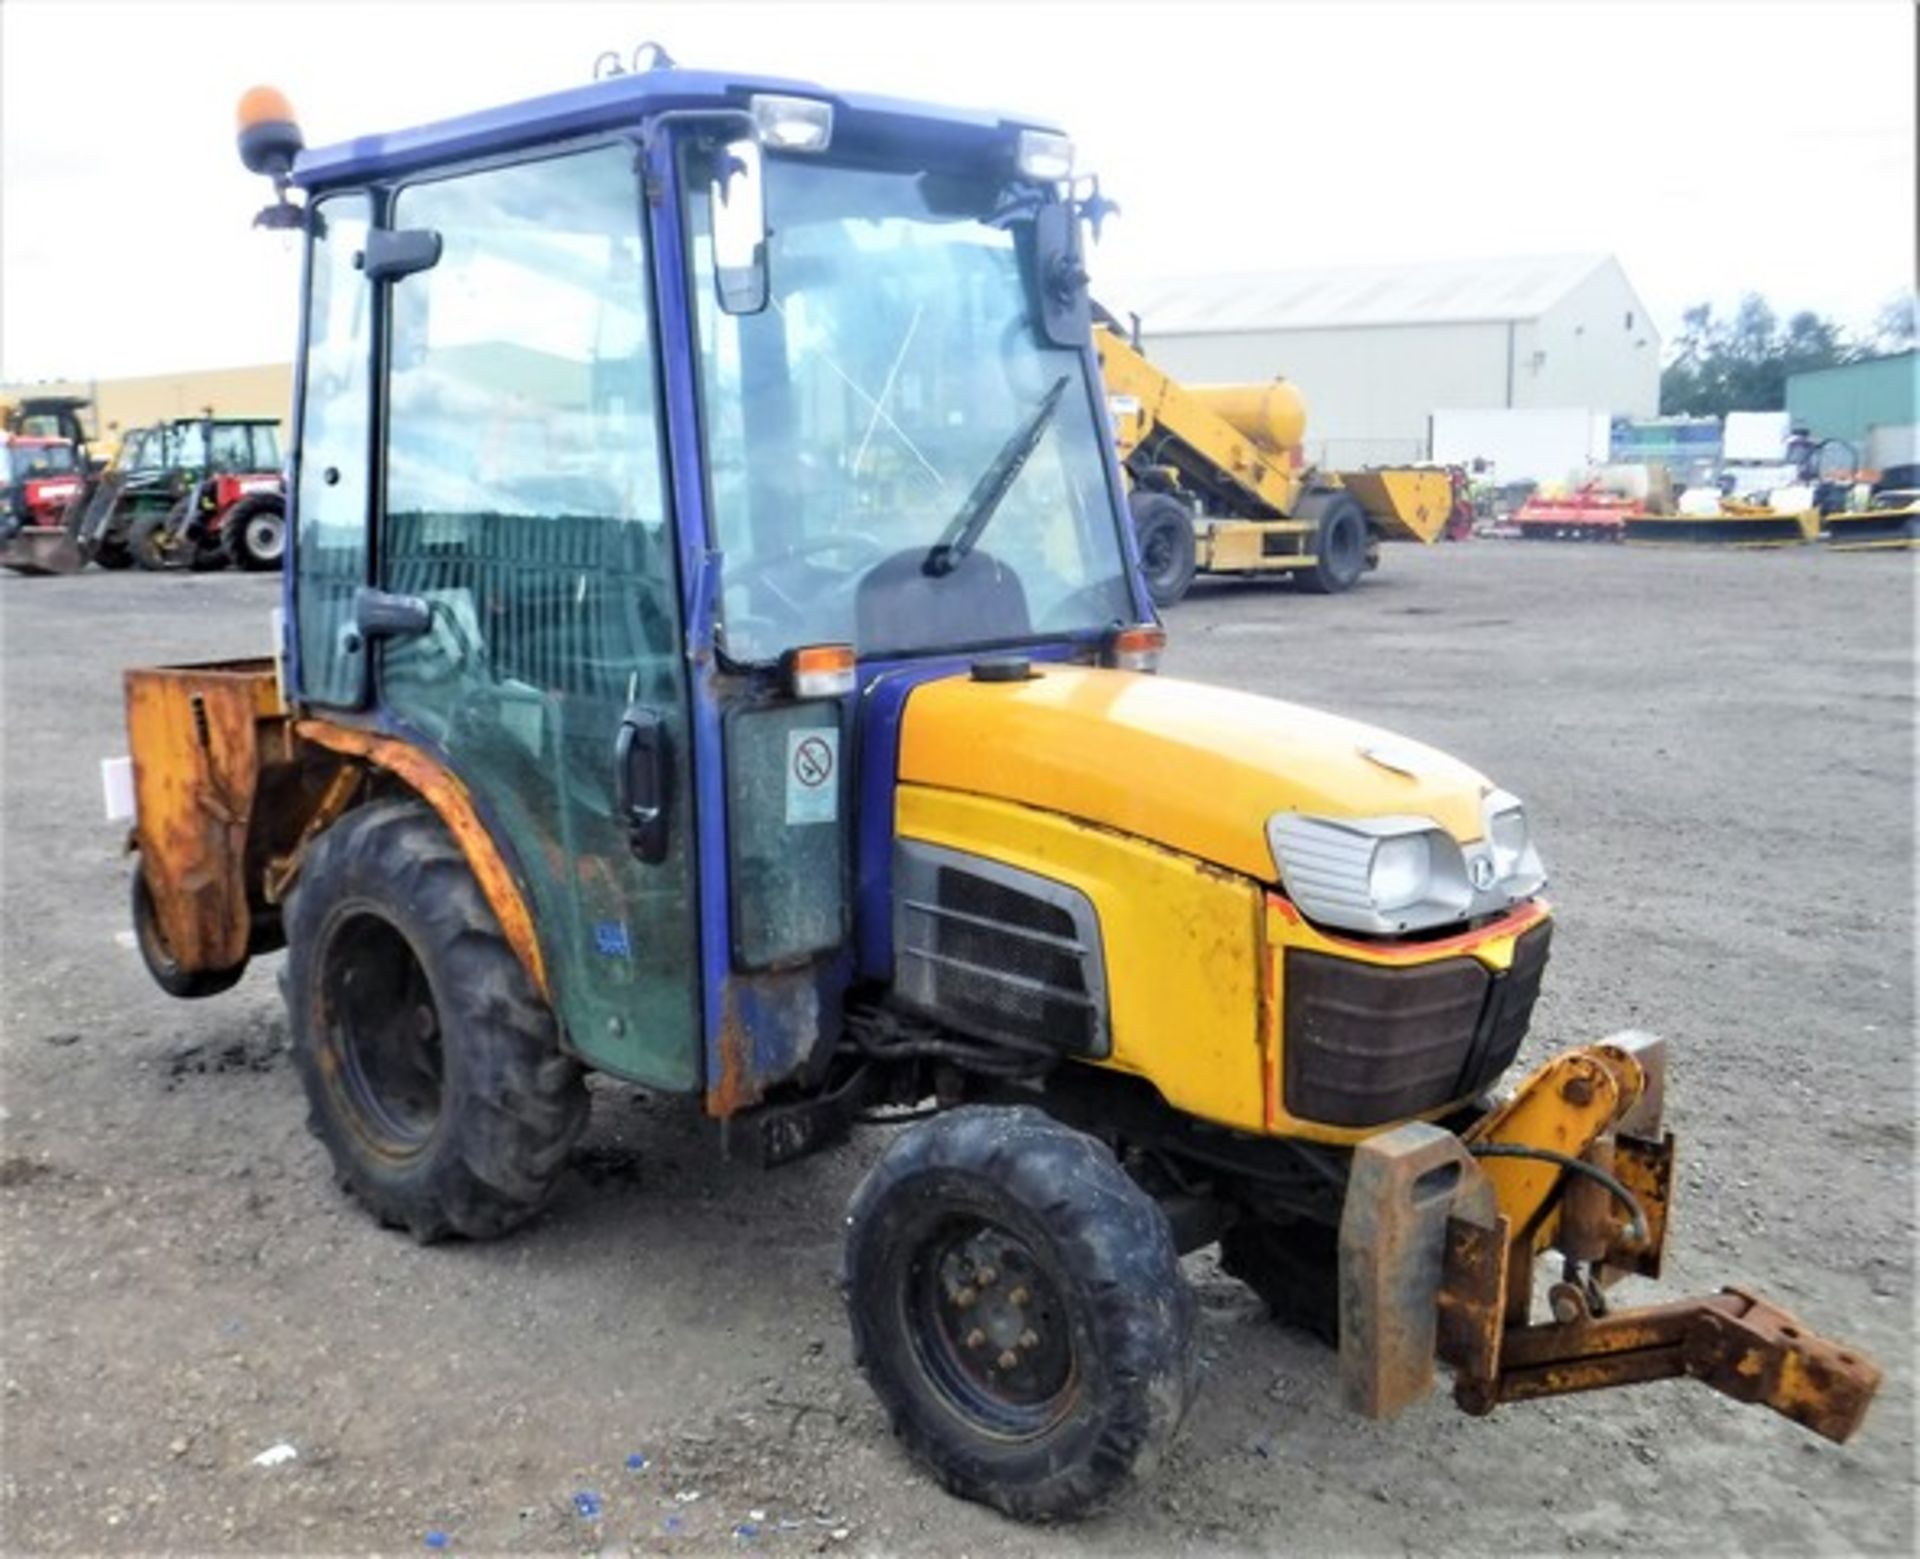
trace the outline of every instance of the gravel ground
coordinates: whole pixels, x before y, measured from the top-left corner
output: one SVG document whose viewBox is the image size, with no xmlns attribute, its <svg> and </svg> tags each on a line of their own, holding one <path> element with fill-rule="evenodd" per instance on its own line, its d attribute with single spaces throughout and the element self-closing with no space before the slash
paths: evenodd
<svg viewBox="0 0 1920 1559">
<path fill-rule="evenodd" d="M 1561 927 L 1529 1054 L 1633 1024 L 1666 1032 L 1676 1046 L 1669 1109 L 1685 1162 L 1667 1289 L 1746 1281 L 1881 1359 L 1889 1378 L 1863 1434 L 1843 1449 L 1682 1382 L 1462 1418 L 1440 1396 L 1387 1425 L 1338 1413 L 1331 1355 L 1263 1320 L 1244 1292 L 1196 1256 L 1209 1378 L 1172 1462 L 1101 1518 L 1063 1531 L 1024 1529 L 940 1495 L 903 1460 L 855 1375 L 832 1283 L 841 1210 L 875 1137 L 767 1177 L 723 1162 L 696 1118 L 623 1088 L 597 1085 L 593 1128 L 551 1213 L 510 1241 L 423 1249 L 374 1227 L 337 1193 L 304 1119 L 268 958 L 220 1001 L 176 1004 L 150 985 L 125 941 L 125 869 L 114 828 L 100 821 L 96 759 L 123 750 L 116 673 L 127 662 L 247 653 L 263 646 L 274 582 L 240 577 L 0 578 L 5 734 L 0 914 L 5 1119 L 0 1147 L 4 1548 L 18 1551 L 418 1551 L 440 1533 L 454 1550 L 1055 1553 L 1138 1552 L 1913 1552 L 1913 565 L 1904 555 L 1745 554 L 1482 543 L 1398 550 L 1357 594 L 1323 601 L 1269 587 L 1205 586 L 1172 615 L 1169 671 L 1336 707 L 1456 751 L 1529 799 L 1554 872 Z M 298 1454 L 273 1468 L 252 1459 L 283 1441 Z"/>
</svg>

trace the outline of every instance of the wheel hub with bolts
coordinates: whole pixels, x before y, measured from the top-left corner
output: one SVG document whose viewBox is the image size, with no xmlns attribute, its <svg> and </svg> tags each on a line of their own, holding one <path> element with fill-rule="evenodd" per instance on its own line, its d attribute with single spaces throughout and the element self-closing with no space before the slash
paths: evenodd
<svg viewBox="0 0 1920 1559">
<path fill-rule="evenodd" d="M 1073 1367 L 1072 1352 L 1055 1292 L 1024 1243 L 1006 1231 L 981 1222 L 951 1230 L 934 1248 L 927 1301 L 933 1332 L 949 1365 L 950 1384 L 965 1394 L 984 1393 L 996 1407 L 1044 1411 L 1069 1385 Z"/>
<path fill-rule="evenodd" d="M 248 521 L 246 528 L 246 537 L 251 553 L 263 559 L 274 559 L 280 556 L 283 540 L 283 523 L 277 516 L 259 515 Z"/>
</svg>

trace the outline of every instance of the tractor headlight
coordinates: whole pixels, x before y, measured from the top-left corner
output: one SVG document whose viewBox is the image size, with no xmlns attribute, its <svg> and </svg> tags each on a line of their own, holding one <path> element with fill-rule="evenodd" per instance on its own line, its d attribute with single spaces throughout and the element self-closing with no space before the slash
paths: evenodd
<svg viewBox="0 0 1920 1559">
<path fill-rule="evenodd" d="M 1434 880 L 1434 852 L 1432 834 L 1421 832 L 1380 839 L 1375 842 L 1368 875 L 1368 894 L 1376 910 L 1384 913 L 1400 911 L 1424 901 L 1428 896 Z"/>
<path fill-rule="evenodd" d="M 1335 819 L 1285 813 L 1270 818 L 1267 834 L 1286 893 L 1310 921 L 1383 935 L 1421 929 L 1463 918 L 1473 898 L 1460 846 L 1428 819 L 1407 816 L 1366 819 Z"/>
<path fill-rule="evenodd" d="M 1530 837 L 1523 806 L 1512 796 L 1497 791 L 1486 802 L 1484 838 L 1464 848 L 1429 819 L 1414 816 L 1338 819 L 1291 813 L 1275 814 L 1266 825 L 1281 885 L 1306 919 L 1324 925 L 1383 935 L 1432 929 L 1499 912 L 1540 890 L 1546 877 Z"/>
<path fill-rule="evenodd" d="M 771 94 L 755 94 L 749 100 L 749 109 L 763 146 L 772 151 L 818 153 L 827 150 L 832 139 L 833 111 L 831 103 L 803 97 Z"/>
<path fill-rule="evenodd" d="M 1485 836 L 1491 856 L 1495 886 L 1515 899 L 1537 892 L 1545 881 L 1544 865 L 1532 841 L 1530 828 L 1523 805 L 1516 797 L 1504 792 L 1494 792 L 1485 803 Z"/>
</svg>

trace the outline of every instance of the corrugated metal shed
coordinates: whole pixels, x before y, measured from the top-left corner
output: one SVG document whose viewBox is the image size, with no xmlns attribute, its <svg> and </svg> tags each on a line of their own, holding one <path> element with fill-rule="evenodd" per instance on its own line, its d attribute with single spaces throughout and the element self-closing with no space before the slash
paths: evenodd
<svg viewBox="0 0 1920 1559">
<path fill-rule="evenodd" d="M 1793 425 L 1807 427 L 1816 437 L 1845 439 L 1865 455 L 1869 429 L 1920 423 L 1920 351 L 1910 351 L 1790 376 L 1786 388 L 1787 411 Z"/>
<path fill-rule="evenodd" d="M 1592 253 L 1411 264 L 1348 266 L 1159 279 L 1119 289 L 1118 303 L 1141 316 L 1149 336 L 1241 331 L 1439 323 L 1521 321 L 1540 317 L 1612 258 Z"/>
</svg>

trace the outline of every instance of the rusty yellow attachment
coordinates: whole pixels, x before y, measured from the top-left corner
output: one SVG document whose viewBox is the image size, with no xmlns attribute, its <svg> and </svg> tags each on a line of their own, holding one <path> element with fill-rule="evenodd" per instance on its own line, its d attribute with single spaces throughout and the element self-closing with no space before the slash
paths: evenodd
<svg viewBox="0 0 1920 1559">
<path fill-rule="evenodd" d="M 1378 468 L 1364 471 L 1339 473 L 1339 484 L 1356 497 L 1378 530 L 1390 538 L 1431 543 L 1440 535 L 1452 510 L 1452 480 L 1445 470 L 1418 468 Z"/>
</svg>

